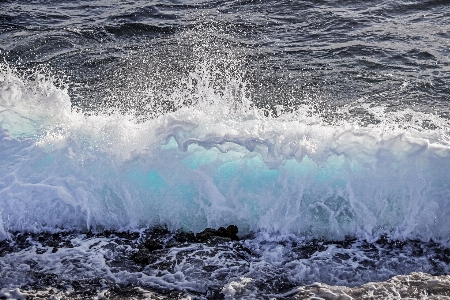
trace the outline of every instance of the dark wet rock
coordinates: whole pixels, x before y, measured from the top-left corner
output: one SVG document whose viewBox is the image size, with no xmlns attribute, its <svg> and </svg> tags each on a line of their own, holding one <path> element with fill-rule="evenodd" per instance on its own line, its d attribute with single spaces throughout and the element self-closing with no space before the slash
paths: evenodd
<svg viewBox="0 0 450 300">
<path fill-rule="evenodd" d="M 138 286 L 118 284 L 99 278 L 84 280 L 63 281 L 58 285 L 50 284 L 51 288 L 47 286 L 25 286 L 20 289 L 19 297 L 8 297 L 0 296 L 0 299 L 22 299 L 22 295 L 26 296 L 26 299 L 71 299 L 75 300 L 96 299 L 122 300 L 125 299 L 151 299 L 158 300 L 181 299 L 202 299 L 198 293 L 183 291 L 171 291 L 155 288 L 142 287 Z M 214 299 L 222 299 L 220 298 L 211 298 Z M 17 294 L 13 292 L 12 295 Z"/>
<path fill-rule="evenodd" d="M 49 273 L 45 273 L 32 271 L 30 273 L 35 281 L 35 286 L 39 287 L 43 287 L 50 286 L 57 287 L 57 286 L 60 281 L 60 279 L 58 275 Z"/>
<path fill-rule="evenodd" d="M 33 234 L 24 232 L 25 233 L 18 233 L 14 236 L 13 240 L 16 246 L 21 248 L 25 248 L 31 245 L 30 241 L 34 236 Z"/>
<path fill-rule="evenodd" d="M 234 225 L 229 225 L 227 228 L 221 227 L 217 230 L 211 228 L 207 228 L 203 231 L 199 233 L 197 233 L 196 238 L 199 242 L 208 242 L 219 240 L 216 238 L 222 238 L 229 239 L 234 241 L 238 241 L 239 239 L 237 235 L 238 231 L 238 227 Z"/>
<path fill-rule="evenodd" d="M 175 233 L 174 240 L 178 243 L 193 243 L 197 242 L 197 240 L 194 233 L 192 232 L 179 231 Z"/>
<path fill-rule="evenodd" d="M 201 232 L 196 234 L 196 237 L 197 241 L 202 242 L 206 242 L 215 238 L 216 237 L 218 237 L 218 233 L 217 230 L 210 228 L 206 228 L 205 230 Z"/>
<path fill-rule="evenodd" d="M 345 253 L 337 253 L 336 256 L 337 257 L 342 260 L 348 260 L 352 257 L 349 254 Z"/>
<path fill-rule="evenodd" d="M 377 266 L 375 261 L 369 260 L 368 259 L 364 259 L 364 260 L 359 261 L 359 264 L 364 267 L 369 268 L 376 268 L 376 266 Z"/>
<path fill-rule="evenodd" d="M 47 247 L 57 248 L 59 245 L 63 243 L 64 237 L 62 234 L 54 233 L 55 234 L 46 233 L 42 233 L 38 238 L 38 242 L 41 243 L 42 246 Z"/>
<path fill-rule="evenodd" d="M 212 272 L 220 268 L 219 266 L 211 265 L 205 265 L 207 266 L 203 266 L 202 269 L 207 272 Z"/>
<path fill-rule="evenodd" d="M 131 259 L 135 262 L 141 264 L 148 264 L 151 256 L 151 253 L 148 249 L 142 248 L 136 252 L 132 254 Z"/>
<path fill-rule="evenodd" d="M 237 235 L 239 231 L 237 226 L 233 225 L 229 225 L 226 229 L 224 227 L 220 227 L 218 230 L 218 232 L 219 236 L 232 238 L 230 239 L 234 240 L 239 240 L 239 237 L 238 239 Z"/>
<path fill-rule="evenodd" d="M 243 259 L 247 258 L 250 256 L 259 257 L 259 255 L 255 253 L 254 253 L 248 248 L 244 246 L 240 243 L 234 243 L 233 245 L 233 249 L 236 251 L 237 255 Z"/>
<path fill-rule="evenodd" d="M 325 251 L 326 247 L 323 241 L 317 240 L 313 240 L 305 244 L 298 246 L 292 249 L 297 253 L 298 253 L 300 259 L 307 259 L 309 258 L 317 252 Z"/>
<path fill-rule="evenodd" d="M 288 278 L 284 276 L 279 277 L 271 279 L 261 283 L 259 286 L 257 285 L 261 290 L 268 289 L 277 293 L 282 294 L 283 294 L 295 288 L 297 285 Z"/>
<path fill-rule="evenodd" d="M 36 254 L 43 254 L 47 252 L 47 249 L 45 248 L 37 248 L 36 250 Z"/>
<path fill-rule="evenodd" d="M 435 250 L 435 253 L 430 259 L 433 264 L 436 264 L 440 262 L 444 262 L 446 264 L 450 264 L 450 249 L 448 248 L 444 248 L 440 247 Z"/>
<path fill-rule="evenodd" d="M 105 292 L 105 298 L 110 299 L 133 299 L 140 298 L 141 295 L 142 297 L 142 293 L 138 288 L 134 287 L 128 287 L 114 286 L 114 287 L 110 289 L 106 294 Z M 157 299 L 159 298 L 154 298 Z"/>
<path fill-rule="evenodd" d="M 376 242 L 376 244 L 378 244 L 382 246 L 391 244 L 392 241 L 386 236 L 381 236 Z"/>
<path fill-rule="evenodd" d="M 2 240 L 4 241 L 0 241 L 0 258 L 8 253 L 9 253 L 14 251 L 14 247 L 12 247 L 11 242 L 10 240 Z"/>
<path fill-rule="evenodd" d="M 185 233 L 181 231 L 175 233 L 168 230 L 166 226 L 157 226 L 144 233 L 139 239 L 140 241 L 141 247 L 144 247 L 151 251 L 155 251 L 161 249 L 175 247 L 187 241 L 187 238 L 183 239 L 182 236 L 188 236 L 190 233 Z M 177 240 L 180 239 L 180 241 Z"/>
<path fill-rule="evenodd" d="M 160 226 L 153 228 L 142 238 L 143 242 L 141 242 L 140 250 L 132 255 L 132 260 L 139 263 L 144 264 L 146 263 L 149 252 L 176 247 L 180 247 L 187 244 L 196 243 L 205 243 L 213 245 L 224 242 L 234 241 L 238 241 L 239 239 L 237 235 L 238 231 L 238 227 L 234 225 L 231 225 L 226 228 L 222 227 L 218 229 L 207 228 L 203 231 L 195 235 L 191 232 L 179 231 L 172 233 L 164 226 Z M 148 250 L 146 252 L 142 249 Z"/>
<path fill-rule="evenodd" d="M 207 291 L 206 298 L 209 299 L 217 300 L 221 300 L 225 299 L 225 295 L 222 293 L 220 289 L 219 290 L 215 289 L 210 289 Z"/>
<path fill-rule="evenodd" d="M 11 234 L 11 239 L 7 240 L 0 241 L 0 257 L 8 253 L 22 250 L 30 247 L 37 244 L 36 253 L 41 254 L 47 252 L 48 248 L 51 248 L 53 253 L 57 252 L 59 248 L 72 248 L 74 247 L 71 242 L 71 236 L 68 232 L 54 233 L 43 232 L 41 233 L 17 232 Z"/>
<path fill-rule="evenodd" d="M 151 251 L 145 248 L 139 248 L 137 252 L 133 253 L 131 256 L 131 260 L 139 264 L 144 265 L 152 264 L 156 263 L 159 259 L 163 258 L 167 255 L 167 251 L 155 250 Z"/>
<path fill-rule="evenodd" d="M 333 258 L 333 261 L 339 263 L 341 263 L 350 259 L 352 257 L 349 254 L 345 253 L 336 253 Z"/>
<path fill-rule="evenodd" d="M 149 239 L 145 241 L 143 245 L 147 250 L 151 251 L 163 249 L 163 245 L 159 242 L 157 240 L 151 239 Z"/>
<path fill-rule="evenodd" d="M 388 238 L 387 236 L 381 236 L 375 243 L 381 246 L 386 249 L 401 249 L 406 245 L 409 243 L 406 241 L 402 241 Z"/>
<path fill-rule="evenodd" d="M 410 243 L 411 250 L 411 254 L 416 257 L 421 256 L 423 256 L 425 253 L 424 249 L 422 243 L 423 245 L 423 243 L 417 240 L 415 240 Z"/>
<path fill-rule="evenodd" d="M 373 252 L 374 253 L 378 253 L 379 251 L 379 246 L 373 244 L 366 241 L 362 241 L 359 247 L 359 248 L 367 253 Z"/>
<path fill-rule="evenodd" d="M 344 240 L 340 241 L 334 241 L 333 244 L 335 244 L 338 248 L 342 248 L 347 249 L 351 248 L 353 244 L 354 244 L 357 239 L 355 237 L 347 236 L 346 236 Z"/>
<path fill-rule="evenodd" d="M 348 249 L 352 248 L 357 239 L 353 237 L 347 237 L 343 240 L 337 240 L 339 241 L 331 240 L 327 240 L 315 239 L 303 242 L 303 243 L 292 242 L 292 248 L 294 252 L 298 254 L 300 259 L 308 259 L 312 257 L 316 252 L 321 252 L 327 250 L 328 246 L 333 245 L 337 248 Z M 337 259 L 342 259 L 341 257 Z M 371 246 L 366 246 L 369 247 Z"/>
<path fill-rule="evenodd" d="M 224 233 L 225 235 L 233 240 L 239 240 L 239 239 L 237 235 L 239 231 L 237 226 L 233 225 L 229 225 L 226 229 L 225 233 Z M 220 232 L 220 227 L 219 230 Z"/>
</svg>

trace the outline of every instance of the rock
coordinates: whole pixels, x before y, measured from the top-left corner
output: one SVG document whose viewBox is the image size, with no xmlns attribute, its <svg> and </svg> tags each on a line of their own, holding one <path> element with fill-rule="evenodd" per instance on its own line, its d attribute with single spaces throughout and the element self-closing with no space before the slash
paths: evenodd
<svg viewBox="0 0 450 300">
<path fill-rule="evenodd" d="M 131 255 L 131 259 L 137 263 L 146 265 L 155 262 L 158 258 L 163 257 L 170 248 L 177 247 L 181 247 L 187 243 L 206 243 L 215 244 L 232 241 L 238 241 L 239 239 L 237 235 L 238 231 L 238 227 L 234 225 L 229 225 L 227 228 L 221 227 L 217 230 L 212 228 L 207 228 L 203 231 L 195 235 L 191 232 L 182 231 L 178 231 L 174 233 L 170 233 L 165 227 L 158 227 L 151 231 L 151 237 L 144 240 L 144 242 L 139 245 L 138 251 Z"/>
<path fill-rule="evenodd" d="M 175 241 L 179 243 L 194 243 L 197 241 L 195 236 L 193 232 L 190 232 L 180 231 L 176 233 L 174 237 Z"/>
<path fill-rule="evenodd" d="M 8 253 L 15 251 L 14 250 L 14 249 L 11 245 L 11 241 L 9 240 L 4 240 L 0 241 L 0 258 Z"/>
<path fill-rule="evenodd" d="M 150 255 L 150 251 L 146 249 L 139 249 L 138 252 L 134 253 L 131 257 L 132 260 L 137 263 L 142 264 L 148 264 L 149 262 Z"/>
<path fill-rule="evenodd" d="M 161 245 L 158 241 L 157 241 L 153 239 L 149 239 L 145 241 L 143 245 L 147 250 L 151 251 L 163 249 L 162 243 Z"/>
<path fill-rule="evenodd" d="M 214 229 L 210 228 L 206 228 L 205 230 L 201 232 L 196 234 L 196 238 L 198 242 L 205 242 L 214 238 L 218 236 L 218 231 Z"/>
<path fill-rule="evenodd" d="M 238 235 L 237 237 L 238 230 L 237 226 L 233 225 L 229 225 L 227 228 L 221 227 L 217 230 L 211 228 L 207 228 L 203 231 L 199 233 L 197 233 L 196 237 L 198 241 L 198 242 L 202 242 L 211 241 L 217 240 L 218 237 L 228 239 L 235 240 L 235 241 L 239 240 Z"/>
<path fill-rule="evenodd" d="M 238 236 L 237 235 L 238 231 L 238 227 L 235 225 L 229 225 L 226 229 L 222 227 L 221 226 L 218 230 L 218 235 L 222 237 L 227 237 L 233 240 L 239 240 Z"/>
</svg>

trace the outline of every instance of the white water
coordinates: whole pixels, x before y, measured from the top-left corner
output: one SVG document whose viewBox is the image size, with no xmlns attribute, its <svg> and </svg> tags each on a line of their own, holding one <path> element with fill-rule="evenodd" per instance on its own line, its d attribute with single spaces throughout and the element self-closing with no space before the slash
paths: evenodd
<svg viewBox="0 0 450 300">
<path fill-rule="evenodd" d="M 330 125 L 311 114 L 307 106 L 297 112 L 274 118 L 264 117 L 262 112 L 252 107 L 250 99 L 239 93 L 243 83 L 232 77 L 220 92 L 212 85 L 206 69 L 199 68 L 189 76 L 197 79 L 183 82 L 177 92 L 166 96 L 178 103 L 191 94 L 193 104 L 142 122 L 137 122 L 131 111 L 128 116 L 110 110 L 89 116 L 72 110 L 67 91 L 56 87 L 48 76 L 25 79 L 3 64 L 0 69 L 0 238 L 6 238 L 11 231 L 35 231 L 63 229 L 123 230 L 164 223 L 173 229 L 180 228 L 199 231 L 205 228 L 236 224 L 241 232 L 262 231 L 335 239 L 350 235 L 368 238 L 387 233 L 394 238 L 410 238 L 431 239 L 448 242 L 450 234 L 450 141 L 447 122 L 434 116 L 408 111 L 386 114 L 383 107 L 366 107 L 382 123 L 362 128 L 347 120 Z M 420 130 L 421 121 L 430 120 L 440 128 L 433 130 Z"/>
</svg>

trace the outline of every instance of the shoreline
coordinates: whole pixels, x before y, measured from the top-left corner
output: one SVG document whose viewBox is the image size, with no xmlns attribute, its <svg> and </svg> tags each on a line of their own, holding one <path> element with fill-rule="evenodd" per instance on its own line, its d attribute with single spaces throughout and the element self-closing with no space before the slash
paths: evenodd
<svg viewBox="0 0 450 300">
<path fill-rule="evenodd" d="M 229 237 L 226 228 L 222 230 L 207 229 L 200 233 L 172 232 L 163 227 L 157 227 L 138 233 L 105 232 L 100 234 L 67 232 L 50 234 L 15 233 L 12 239 L 0 242 L 0 283 L 0 299 L 220 299 L 377 299 L 398 296 L 414 299 L 446 299 L 450 299 L 450 278 L 449 273 L 450 249 L 436 243 L 413 240 L 403 241 L 393 240 L 383 237 L 374 242 L 351 238 L 341 241 L 298 241 L 286 239 L 276 242 L 247 237 L 239 240 L 234 230 Z"/>
<path fill-rule="evenodd" d="M 323 299 L 327 300 L 336 299 L 387 299 L 391 297 L 414 299 L 450 299 L 450 275 L 433 276 L 429 274 L 420 272 L 414 272 L 407 275 L 398 275 L 386 281 L 380 282 L 371 282 L 355 287 L 349 287 L 316 283 L 305 286 L 299 286 L 287 292 L 280 294 L 252 295 L 256 299 Z M 160 291 L 146 287 L 105 286 L 97 281 L 86 281 L 78 284 L 72 289 L 63 290 L 50 286 L 33 289 L 7 288 L 0 289 L 0 299 L 88 299 L 156 299 L 160 300 L 167 299 L 239 299 L 245 278 L 241 282 L 233 281 L 223 287 L 220 293 L 208 296 L 186 290 L 176 291 Z"/>
</svg>

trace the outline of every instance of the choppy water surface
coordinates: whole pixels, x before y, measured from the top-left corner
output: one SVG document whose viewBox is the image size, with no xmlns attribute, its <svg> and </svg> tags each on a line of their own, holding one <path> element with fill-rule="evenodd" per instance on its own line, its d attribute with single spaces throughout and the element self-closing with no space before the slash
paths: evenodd
<svg viewBox="0 0 450 300">
<path fill-rule="evenodd" d="M 188 2 L 126 1 L 1 1 L 0 8 L 0 240 L 1 297 L 20 298 L 24 292 L 36 296 L 53 285 L 56 297 L 74 297 L 83 284 L 93 286 L 90 296 L 121 297 L 112 287 L 149 289 L 163 297 L 176 290 L 178 297 L 215 298 L 252 298 L 320 297 L 375 295 L 396 298 L 395 291 L 406 291 L 401 297 L 446 296 L 448 283 L 448 246 L 450 234 L 450 127 L 450 10 L 448 1 L 197 1 Z M 198 241 L 168 246 L 169 235 L 180 230 L 196 232 L 231 224 L 239 226 L 241 241 L 207 244 Z M 167 226 L 169 232 L 155 236 L 164 246 L 144 265 L 131 259 L 153 226 Z M 357 286 L 422 271 L 378 285 L 381 289 Z M 132 232 L 119 238 L 103 232 Z M 411 290 L 401 285 L 411 281 L 417 282 Z M 325 284 L 346 286 L 337 290 Z M 133 291 L 135 298 L 146 294 Z"/>
</svg>

